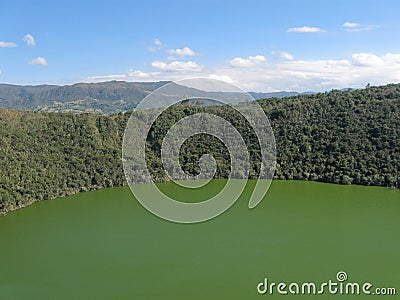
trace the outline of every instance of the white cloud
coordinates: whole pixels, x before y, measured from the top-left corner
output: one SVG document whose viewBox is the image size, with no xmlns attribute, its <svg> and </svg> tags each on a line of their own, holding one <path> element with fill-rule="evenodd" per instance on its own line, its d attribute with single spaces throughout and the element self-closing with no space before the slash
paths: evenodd
<svg viewBox="0 0 400 300">
<path fill-rule="evenodd" d="M 168 53 L 172 55 L 185 56 L 197 56 L 200 54 L 187 47 L 185 47 L 181 49 L 172 49 L 168 50 Z"/>
<path fill-rule="evenodd" d="M 29 62 L 29 64 L 37 65 L 41 65 L 46 66 L 48 63 L 46 59 L 42 57 L 38 57 L 34 59 Z"/>
<path fill-rule="evenodd" d="M 156 39 L 155 38 L 153 42 L 155 43 L 153 44 L 159 47 L 163 46 L 163 43 L 157 38 Z"/>
<path fill-rule="evenodd" d="M 12 48 L 17 47 L 17 44 L 10 42 L 8 42 L 0 41 L 0 48 Z"/>
<path fill-rule="evenodd" d="M 353 58 L 355 64 L 361 66 L 378 66 L 384 64 L 384 60 L 381 58 L 373 54 L 365 53 L 356 53 L 352 55 L 352 59 Z"/>
<path fill-rule="evenodd" d="M 33 46 L 35 45 L 35 41 L 34 37 L 30 34 L 26 34 L 23 40 L 27 43 L 28 46 Z"/>
<path fill-rule="evenodd" d="M 346 21 L 343 25 L 343 27 L 350 28 L 354 28 L 360 26 L 360 24 L 358 23 L 350 22 Z"/>
<path fill-rule="evenodd" d="M 158 50 L 159 50 L 165 46 L 158 38 L 155 38 L 153 41 L 153 46 L 151 46 L 147 47 L 147 50 L 153 52 L 154 52 Z"/>
<path fill-rule="evenodd" d="M 291 32 L 306 33 L 313 33 L 324 32 L 324 30 L 320 28 L 316 27 L 304 26 L 300 27 L 293 27 L 288 29 L 287 32 Z"/>
<path fill-rule="evenodd" d="M 127 75 L 130 77 L 145 78 L 149 78 L 151 75 L 151 73 L 149 73 L 137 70 L 131 70 L 133 69 L 129 70 Z"/>
<path fill-rule="evenodd" d="M 159 69 L 166 71 L 200 71 L 204 68 L 200 65 L 195 62 L 191 61 L 184 62 L 182 61 L 174 61 L 170 63 L 166 63 L 161 61 L 153 61 L 152 64 L 153 67 Z"/>
<path fill-rule="evenodd" d="M 400 63 L 400 54 L 396 54 L 388 53 L 382 57 L 386 61 L 396 63 Z"/>
<path fill-rule="evenodd" d="M 287 52 L 283 51 L 282 51 L 280 52 L 279 53 L 280 57 L 284 59 L 291 60 L 295 59 L 293 58 L 295 57 L 291 54 Z"/>
<path fill-rule="evenodd" d="M 145 72 L 143 71 L 130 69 L 126 74 L 122 74 L 102 75 L 97 75 L 88 77 L 82 81 L 89 82 L 94 82 L 109 81 L 113 80 L 134 81 L 155 81 L 166 80 L 161 77 L 157 76 L 161 74 L 158 72 Z"/>
<path fill-rule="evenodd" d="M 212 79 L 223 81 L 233 84 L 237 84 L 238 83 L 237 81 L 232 79 L 230 76 L 224 75 L 210 74 L 208 77 Z"/>
<path fill-rule="evenodd" d="M 127 76 L 124 74 L 112 74 L 110 75 L 101 75 L 91 76 L 87 78 L 94 81 L 109 80 L 122 80 L 126 78 Z"/>
<path fill-rule="evenodd" d="M 351 32 L 356 32 L 369 31 L 376 28 L 377 28 L 381 27 L 377 25 L 368 25 L 352 22 L 347 21 L 342 25 L 345 29 L 346 27 L 346 31 Z"/>
<path fill-rule="evenodd" d="M 250 56 L 247 58 L 245 58 L 237 57 L 229 61 L 229 64 L 234 67 L 249 67 L 257 65 L 261 63 L 264 63 L 266 60 L 265 56 L 259 55 L 255 55 L 257 56 Z"/>
</svg>

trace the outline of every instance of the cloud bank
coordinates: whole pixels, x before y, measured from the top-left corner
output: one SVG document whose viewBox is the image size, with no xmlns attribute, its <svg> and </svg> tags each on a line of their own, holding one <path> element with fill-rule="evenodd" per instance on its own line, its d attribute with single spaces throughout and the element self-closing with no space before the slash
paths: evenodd
<svg viewBox="0 0 400 300">
<path fill-rule="evenodd" d="M 393 82 L 400 82 L 400 53 L 388 53 L 382 56 L 369 53 L 354 53 L 349 57 L 342 59 L 310 60 L 300 60 L 270 61 L 263 55 L 257 55 L 245 57 L 235 57 L 218 66 L 212 67 L 203 66 L 193 61 L 174 61 L 169 63 L 160 61 L 154 61 L 151 66 L 158 71 L 129 70 L 126 74 L 95 76 L 84 79 L 89 82 L 96 81 L 115 80 L 138 81 L 176 80 L 191 77 L 208 77 L 222 80 L 237 84 L 244 89 L 251 91 L 261 91 L 268 92 L 285 90 L 306 91 L 324 91 L 336 88 L 358 88 L 363 87 L 368 83 L 375 85 L 381 85 Z"/>
</svg>

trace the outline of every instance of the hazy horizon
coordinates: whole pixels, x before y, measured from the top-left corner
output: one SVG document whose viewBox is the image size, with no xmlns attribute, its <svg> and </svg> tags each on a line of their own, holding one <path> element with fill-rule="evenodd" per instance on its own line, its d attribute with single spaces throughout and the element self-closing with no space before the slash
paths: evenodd
<svg viewBox="0 0 400 300">
<path fill-rule="evenodd" d="M 71 83 L 61 84 L 49 83 L 27 84 L 17 84 L 4 82 L 0 82 L 0 85 L 9 85 L 25 87 L 46 86 L 62 87 L 63 86 L 71 86 L 81 84 L 90 84 L 95 83 L 93 84 L 110 83 L 114 82 L 129 83 L 157 83 L 164 82 L 168 83 L 173 81 L 166 80 L 154 81 L 137 81 L 115 80 L 110 80 L 106 81 L 89 82 L 83 81 Z M 327 92 L 333 90 L 361 89 L 365 88 L 365 87 L 369 82 L 365 83 L 367 84 L 357 87 L 341 87 L 322 90 L 316 91 L 318 90 L 297 91 L 299 90 L 282 90 L 266 91 L 248 90 L 245 92 L 254 93 L 266 94 L 281 93 L 298 93 L 302 94 L 306 93 L 310 93 Z M 399 84 L 400 82 L 391 82 L 376 86 L 384 86 L 390 84 Z"/>
</svg>

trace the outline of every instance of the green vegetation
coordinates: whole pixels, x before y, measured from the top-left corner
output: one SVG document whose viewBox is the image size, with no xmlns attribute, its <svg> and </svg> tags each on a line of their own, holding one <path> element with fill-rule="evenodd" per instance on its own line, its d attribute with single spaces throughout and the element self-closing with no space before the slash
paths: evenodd
<svg viewBox="0 0 400 300">
<path fill-rule="evenodd" d="M 25 206 L 33 201 L 53 198 L 72 194 L 82 191 L 97 189 L 103 187 L 123 185 L 125 181 L 122 170 L 121 153 L 121 141 L 124 130 L 126 119 L 123 115 L 105 116 L 89 114 L 19 112 L 0 109 L 0 210 L 2 212 Z"/>
<path fill-rule="evenodd" d="M 278 154 L 278 162 L 276 177 L 280 179 L 298 179 L 347 184 L 375 185 L 400 188 L 400 85 L 393 84 L 382 87 L 372 87 L 363 90 L 347 91 L 334 91 L 312 95 L 291 97 L 275 101 L 261 101 L 261 104 L 269 116 L 277 142 Z"/>
<path fill-rule="evenodd" d="M 166 81 L 158 82 L 137 82 L 111 81 L 110 82 L 90 83 L 80 83 L 64 86 L 52 85 L 24 86 L 5 84 L 0 84 L 0 107 L 11 109 L 30 110 L 44 112 L 86 112 L 106 114 L 111 114 L 134 109 L 141 100 L 151 92 L 169 82 Z M 291 96 L 299 94 L 295 92 L 277 92 L 273 93 L 251 93 L 255 99 Z"/>
<path fill-rule="evenodd" d="M 309 295 L 284 296 L 276 294 L 260 296 L 255 288 L 266 276 L 270 282 L 326 282 L 330 279 L 335 282 L 338 270 L 348 273 L 348 282 L 370 282 L 376 287 L 395 287 L 399 294 L 400 241 L 398 237 L 400 202 L 400 191 L 377 187 L 347 186 L 299 181 L 274 181 L 266 197 L 256 209 L 249 210 L 247 206 L 251 191 L 250 186 L 235 205 L 216 219 L 195 225 L 186 225 L 167 222 L 150 214 L 135 200 L 127 187 L 105 189 L 93 192 L 80 193 L 71 197 L 36 203 L 30 207 L 0 218 L 0 254 L 2 258 L 0 270 L 1 299 L 57 300 L 70 299 L 192 299 L 249 299 L 342 299 L 340 295 L 325 294 L 313 297 Z M 398 296 L 375 296 L 370 299 L 398 299 Z M 213 194 L 220 189 L 221 184 L 208 188 Z M 364 299 L 364 297 L 348 295 L 344 299 Z"/>
<path fill-rule="evenodd" d="M 337 183 L 385 186 L 400 188 L 400 85 L 389 85 L 382 87 L 371 87 L 365 90 L 345 91 L 335 91 L 310 95 L 302 95 L 280 99 L 261 100 L 260 103 L 271 121 L 277 143 L 278 161 L 275 178 L 319 181 Z M 0 109 L 0 212 L 6 212 L 38 200 L 48 199 L 99 188 L 124 185 L 125 181 L 121 164 L 121 144 L 125 126 L 130 114 L 122 113 L 107 116 L 90 114 L 21 112 Z M 257 177 L 259 149 L 254 136 L 244 120 L 234 117 L 231 107 L 202 107 L 181 105 L 169 109 L 159 118 L 168 121 L 156 123 L 148 137 L 148 162 L 153 175 L 159 181 L 166 180 L 159 159 L 160 139 L 174 122 L 187 115 L 200 111 L 212 111 L 228 120 L 232 120 L 244 137 L 254 160 L 251 171 L 251 178 Z M 211 137 L 199 135 L 183 145 L 181 156 L 184 167 L 192 175 L 198 172 L 198 156 L 207 151 L 214 153 L 219 167 L 217 177 L 226 177 L 228 156 L 223 145 Z"/>
<path fill-rule="evenodd" d="M 0 84 L 0 106 L 11 109 L 31 110 L 47 112 L 60 111 L 66 112 L 70 111 L 75 112 L 93 112 L 107 114 L 130 110 L 136 107 L 137 103 L 152 91 L 165 84 L 167 82 L 144 82 L 142 83 L 136 82 L 110 81 L 112 82 L 90 83 L 79 83 L 68 86 L 47 85 L 33 86 L 23 86 L 4 84 Z"/>
</svg>

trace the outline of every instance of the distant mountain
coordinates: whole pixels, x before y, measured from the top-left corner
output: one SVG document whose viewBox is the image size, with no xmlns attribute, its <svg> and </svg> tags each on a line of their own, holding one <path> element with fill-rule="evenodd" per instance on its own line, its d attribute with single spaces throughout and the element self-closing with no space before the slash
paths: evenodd
<svg viewBox="0 0 400 300">
<path fill-rule="evenodd" d="M 303 94 L 315 94 L 315 92 L 309 91 L 301 93 L 292 91 L 291 92 L 281 91 L 279 92 L 264 93 L 262 92 L 249 92 L 249 93 L 253 98 L 257 100 L 261 99 L 274 98 L 282 98 L 286 97 L 295 96 Z"/>
<path fill-rule="evenodd" d="M 110 113 L 129 110 L 134 108 L 137 104 L 141 100 L 154 90 L 168 82 L 135 82 L 109 81 L 111 82 L 91 83 L 79 83 L 71 85 L 61 86 L 53 85 L 23 86 L 4 84 L 0 84 L 0 107 L 12 109 L 42 111 L 66 111 L 89 112 Z"/>
<path fill-rule="evenodd" d="M 46 112 L 92 112 L 104 114 L 116 113 L 129 110 L 134 109 L 138 103 L 150 93 L 156 89 L 170 82 L 167 81 L 155 82 L 137 82 L 111 81 L 110 82 L 92 83 L 80 83 L 62 86 L 53 85 L 24 86 L 5 84 L 0 84 L 0 106 L 8 109 L 27 110 Z M 283 92 L 266 93 L 252 92 L 248 93 L 256 99 L 273 98 L 280 98 L 302 94 L 297 92 Z M 204 92 L 188 88 L 188 94 L 195 95 L 204 96 Z M 233 99 L 239 98 L 237 93 L 225 93 L 225 97 L 228 94 Z M 208 92 L 210 97 L 218 97 L 219 92 Z M 313 92 L 307 92 L 303 94 L 310 94 Z M 173 87 L 171 90 L 171 96 L 173 93 Z"/>
</svg>

